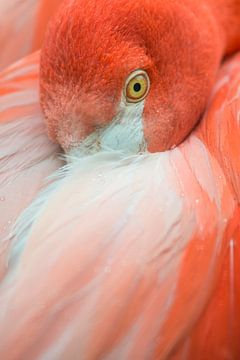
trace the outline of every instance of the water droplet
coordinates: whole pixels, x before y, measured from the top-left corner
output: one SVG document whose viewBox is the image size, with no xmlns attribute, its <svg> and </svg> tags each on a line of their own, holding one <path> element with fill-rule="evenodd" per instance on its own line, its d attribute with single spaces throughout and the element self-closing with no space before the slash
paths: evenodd
<svg viewBox="0 0 240 360">
<path fill-rule="evenodd" d="M 185 193 L 183 192 L 181 192 L 180 195 L 181 197 L 185 197 Z"/>
<path fill-rule="evenodd" d="M 105 175 L 101 172 L 99 173 L 98 173 L 97 177 L 100 184 L 105 184 L 106 180 Z"/>
<path fill-rule="evenodd" d="M 111 271 L 111 267 L 110 266 L 106 266 L 104 269 L 105 274 L 106 273 L 110 273 Z"/>
<path fill-rule="evenodd" d="M 13 222 L 10 220 L 8 220 L 7 223 L 10 224 Z"/>
<path fill-rule="evenodd" d="M 196 200 L 195 198 L 195 203 L 198 204 L 199 204 L 200 200 L 197 198 Z"/>
<path fill-rule="evenodd" d="M 6 199 L 3 195 L 1 198 L 0 196 L 0 201 L 5 201 Z"/>
</svg>

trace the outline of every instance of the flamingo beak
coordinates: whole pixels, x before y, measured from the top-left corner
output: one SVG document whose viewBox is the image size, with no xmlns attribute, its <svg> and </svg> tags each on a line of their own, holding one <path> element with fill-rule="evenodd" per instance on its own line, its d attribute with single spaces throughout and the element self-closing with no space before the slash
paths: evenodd
<svg viewBox="0 0 240 360">
<path fill-rule="evenodd" d="M 142 114 L 143 116 L 144 102 L 134 104 L 127 104 L 122 97 L 117 115 L 113 118 L 111 122 L 101 127 L 98 127 L 79 144 L 71 148 L 69 152 L 73 153 L 74 152 L 86 154 L 92 154 L 101 151 L 118 151 L 128 155 L 137 154 L 147 151 L 147 145 L 144 136 Z"/>
</svg>

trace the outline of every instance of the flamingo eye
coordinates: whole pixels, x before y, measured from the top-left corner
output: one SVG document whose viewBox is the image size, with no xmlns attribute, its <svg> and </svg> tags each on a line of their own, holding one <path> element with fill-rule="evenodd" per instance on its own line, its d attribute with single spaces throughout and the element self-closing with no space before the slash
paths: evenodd
<svg viewBox="0 0 240 360">
<path fill-rule="evenodd" d="M 130 74 L 130 75 L 127 79 L 125 89 L 125 93 L 126 101 L 130 103 L 136 103 L 142 101 L 147 95 L 149 91 L 150 87 L 150 81 L 147 73 L 143 70 L 137 70 Z"/>
</svg>

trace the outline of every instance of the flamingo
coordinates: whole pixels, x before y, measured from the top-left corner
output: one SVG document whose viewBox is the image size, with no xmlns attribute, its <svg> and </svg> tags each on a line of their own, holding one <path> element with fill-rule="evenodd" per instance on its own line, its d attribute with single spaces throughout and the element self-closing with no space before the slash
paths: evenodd
<svg viewBox="0 0 240 360">
<path fill-rule="evenodd" d="M 204 110 L 222 58 L 240 48 L 240 0 L 224 1 L 208 0 L 197 2 L 193 0 L 172 1 L 120 0 L 77 0 L 64 2 L 50 24 L 42 51 L 40 80 L 41 96 L 41 103 L 48 127 L 49 136 L 67 150 L 73 147 L 78 147 L 81 142 L 86 139 L 84 147 L 123 149 L 135 152 L 146 149 L 151 152 L 162 151 L 177 145 L 185 138 L 196 124 Z"/>
<path fill-rule="evenodd" d="M 205 113 L 195 130 L 179 145 L 165 152 L 141 150 L 139 154 L 129 146 L 114 149 L 100 146 L 85 150 L 79 141 L 88 149 L 88 142 L 67 131 L 64 138 L 61 126 L 67 129 L 64 115 L 58 127 L 49 115 L 55 115 L 52 104 L 47 92 L 54 84 L 46 84 L 43 65 L 49 58 L 43 58 L 44 51 L 41 56 L 41 73 L 44 81 L 41 97 L 45 120 L 40 108 L 38 88 L 39 72 L 39 53 L 35 53 L 11 66 L 2 73 L 0 78 L 1 108 L 1 164 L 0 187 L 1 225 L 0 244 L 1 248 L 0 269 L 0 357 L 4 359 L 32 359 L 36 358 L 65 359 L 238 359 L 240 354 L 239 337 L 240 333 L 239 240 L 239 155 L 240 63 L 239 54 L 230 59 L 221 67 Z M 58 155 L 61 151 L 58 144 L 53 144 L 46 134 L 44 122 L 48 124 L 49 133 L 66 151 L 65 157 Z M 150 90 L 144 101 L 151 97 Z M 93 129 L 91 116 L 89 126 Z"/>
</svg>

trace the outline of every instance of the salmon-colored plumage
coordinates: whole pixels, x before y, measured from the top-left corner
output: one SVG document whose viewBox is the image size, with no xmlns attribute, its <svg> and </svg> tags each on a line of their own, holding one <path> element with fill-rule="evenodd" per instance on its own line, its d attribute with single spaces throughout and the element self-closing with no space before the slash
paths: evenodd
<svg viewBox="0 0 240 360">
<path fill-rule="evenodd" d="M 94 153 L 84 153 L 78 147 L 63 157 L 60 148 L 49 141 L 39 102 L 39 53 L 35 53 L 8 67 L 0 76 L 0 300 L 0 359 L 121 359 L 193 359 L 200 360 L 225 359 L 238 360 L 240 356 L 240 268 L 239 224 L 240 172 L 239 154 L 240 150 L 240 55 L 236 54 L 222 65 L 202 119 L 194 131 L 177 148 L 161 153 L 126 153 L 122 150 L 101 149 Z"/>
<path fill-rule="evenodd" d="M 151 84 L 150 90 L 145 102 L 142 116 L 143 120 L 143 131 L 148 151 L 153 152 L 165 150 L 177 145 L 185 138 L 197 123 L 205 108 L 221 61 L 225 56 L 240 48 L 239 26 L 240 22 L 240 0 L 204 0 L 200 1 L 190 0 L 175 0 L 167 2 L 163 0 L 148 1 L 144 0 L 77 0 L 73 1 L 65 1 L 50 24 L 42 51 L 40 80 L 41 90 L 41 103 L 47 122 L 50 137 L 65 149 L 77 145 L 90 134 L 112 122 L 121 112 L 120 106 L 125 80 L 133 70 L 142 69 L 148 73 Z"/>
</svg>

